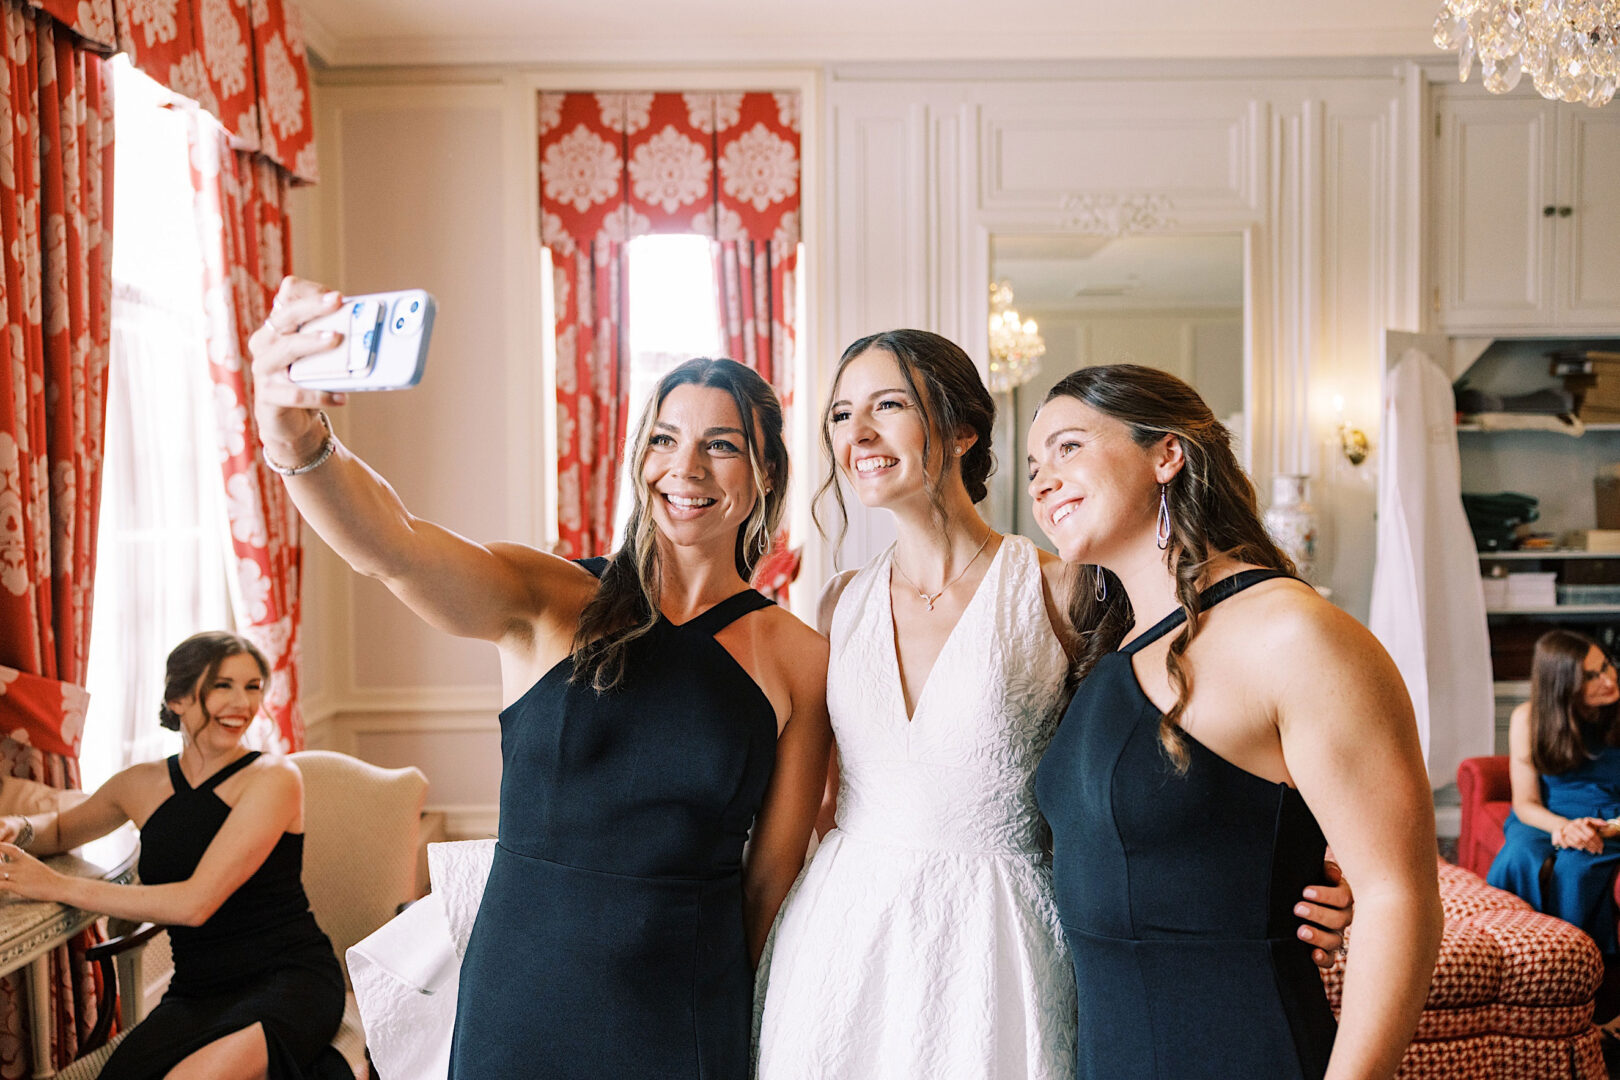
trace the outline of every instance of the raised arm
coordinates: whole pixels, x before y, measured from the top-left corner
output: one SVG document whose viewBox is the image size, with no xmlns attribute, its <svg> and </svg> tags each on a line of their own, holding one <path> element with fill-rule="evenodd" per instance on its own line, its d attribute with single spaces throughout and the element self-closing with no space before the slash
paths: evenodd
<svg viewBox="0 0 1620 1080">
<path fill-rule="evenodd" d="M 757 966 L 767 937 L 781 905 L 802 868 L 819 809 L 828 769 L 828 755 L 832 740 L 826 705 L 826 642 L 800 623 L 779 654 L 790 658 L 792 709 L 778 736 L 775 767 L 751 836 L 743 877 L 745 931 L 751 962 Z"/>
<path fill-rule="evenodd" d="M 521 641 L 539 632 L 566 641 L 595 581 L 586 571 L 564 560 L 522 545 L 477 543 L 409 513 L 390 484 L 334 439 L 330 457 L 312 470 L 284 478 L 289 494 L 306 521 L 354 570 L 380 580 L 426 621 L 450 634 L 499 642 Z M 298 332 L 298 327 L 341 306 L 341 296 L 311 282 L 288 278 L 282 283 L 272 315 L 250 338 L 255 386 L 255 413 L 266 458 L 282 467 L 297 467 L 319 458 L 328 435 L 317 409 L 342 403 L 342 396 L 301 388 L 288 378 L 287 369 L 295 359 L 333 346 L 337 334 Z"/>
<path fill-rule="evenodd" d="M 1347 614 L 1313 597 L 1299 601 L 1271 630 L 1287 638 L 1300 661 L 1277 672 L 1275 707 L 1286 765 L 1321 826 L 1356 895 L 1355 937 L 1347 961 L 1340 1024 L 1327 1074 L 1329 1080 L 1382 1080 L 1395 1074 L 1421 1014 L 1439 948 L 1442 920 L 1437 881 L 1433 805 L 1410 702 L 1396 667 L 1373 636 Z"/>
<path fill-rule="evenodd" d="M 302 784 L 296 767 L 284 761 L 259 768 L 207 849 L 192 876 L 183 881 L 157 885 L 125 885 L 57 873 L 12 844 L 0 844 L 0 853 L 7 857 L 0 883 L 0 893 L 58 902 L 135 921 L 148 921 L 167 925 L 198 926 L 205 922 L 262 864 L 287 828 L 298 820 L 302 804 Z"/>
</svg>

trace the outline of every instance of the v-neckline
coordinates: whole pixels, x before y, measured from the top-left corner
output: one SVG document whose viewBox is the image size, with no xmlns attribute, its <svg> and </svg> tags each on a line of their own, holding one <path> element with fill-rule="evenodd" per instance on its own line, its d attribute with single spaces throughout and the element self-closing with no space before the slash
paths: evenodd
<svg viewBox="0 0 1620 1080">
<path fill-rule="evenodd" d="M 885 598 L 884 610 L 887 623 L 893 681 L 900 714 L 909 726 L 915 722 L 932 684 L 933 674 L 956 638 L 957 631 L 979 599 L 985 585 L 995 571 L 998 561 L 1008 546 L 1009 536 L 1004 535 L 980 581 L 948 633 L 919 689 L 911 712 L 906 711 L 905 691 L 898 653 L 898 629 L 894 617 L 892 580 L 895 546 L 889 548 L 886 572 L 881 583 Z"/>
</svg>

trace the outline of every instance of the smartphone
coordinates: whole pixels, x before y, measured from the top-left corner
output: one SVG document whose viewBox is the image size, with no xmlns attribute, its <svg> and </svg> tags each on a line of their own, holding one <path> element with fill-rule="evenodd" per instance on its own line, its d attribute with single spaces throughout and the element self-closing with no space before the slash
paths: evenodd
<svg viewBox="0 0 1620 1080">
<path fill-rule="evenodd" d="M 402 389 L 417 385 L 422 376 L 436 309 L 435 299 L 424 290 L 414 289 L 347 297 L 340 310 L 305 323 L 300 332 L 335 331 L 345 336 L 334 348 L 293 361 L 288 373 L 293 382 L 310 389 L 343 392 Z"/>
</svg>

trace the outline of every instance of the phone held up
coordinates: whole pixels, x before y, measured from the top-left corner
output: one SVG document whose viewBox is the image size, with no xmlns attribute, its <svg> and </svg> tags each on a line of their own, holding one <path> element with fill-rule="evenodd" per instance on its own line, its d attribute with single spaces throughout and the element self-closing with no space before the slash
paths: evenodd
<svg viewBox="0 0 1620 1080">
<path fill-rule="evenodd" d="M 422 378 L 436 307 L 434 298 L 424 290 L 414 289 L 346 297 L 342 309 L 302 324 L 300 333 L 335 331 L 344 338 L 333 348 L 298 359 L 289 366 L 289 379 L 305 388 L 337 392 L 392 390 L 415 386 Z"/>
</svg>

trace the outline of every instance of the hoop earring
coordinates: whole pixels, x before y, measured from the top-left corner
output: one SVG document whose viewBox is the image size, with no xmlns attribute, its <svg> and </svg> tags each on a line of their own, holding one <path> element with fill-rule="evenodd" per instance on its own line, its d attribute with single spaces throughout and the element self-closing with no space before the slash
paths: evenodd
<svg viewBox="0 0 1620 1080">
<path fill-rule="evenodd" d="M 1095 567 L 1096 584 L 1094 595 L 1096 602 L 1103 602 L 1106 598 L 1107 593 L 1106 574 L 1101 564 Z"/>
<path fill-rule="evenodd" d="M 1158 513 L 1156 533 L 1156 543 L 1159 550 L 1167 549 L 1171 535 L 1171 523 L 1167 497 L 1167 485 L 1160 484 L 1160 504 Z"/>
</svg>

